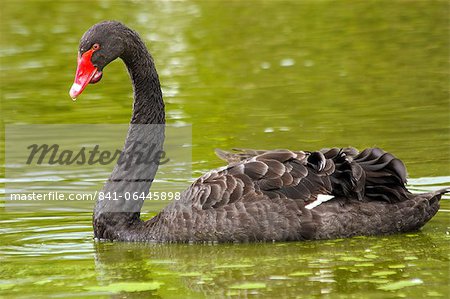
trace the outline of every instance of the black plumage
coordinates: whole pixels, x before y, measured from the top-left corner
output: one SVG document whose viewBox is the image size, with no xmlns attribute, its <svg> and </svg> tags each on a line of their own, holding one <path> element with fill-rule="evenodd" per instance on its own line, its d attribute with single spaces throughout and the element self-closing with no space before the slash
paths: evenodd
<svg viewBox="0 0 450 299">
<path fill-rule="evenodd" d="M 210 171 L 194 181 L 182 194 L 180 200 L 172 202 L 153 218 L 144 222 L 139 218 L 143 201 L 129 202 L 122 200 L 113 202 L 97 201 L 93 217 L 95 238 L 125 241 L 164 242 L 227 242 L 284 241 L 339 238 L 360 235 L 381 235 L 417 230 L 432 218 L 439 209 L 439 198 L 449 189 L 421 194 L 411 194 L 405 186 L 407 173 L 402 161 L 378 148 L 369 148 L 359 152 L 353 148 L 332 148 L 318 151 L 262 150 L 236 150 L 232 152 L 217 150 L 218 156 L 229 164 L 225 167 Z M 80 43 L 80 56 L 96 43 L 102 47 L 92 55 L 92 62 L 100 71 L 113 60 L 119 57 L 125 62 L 133 82 L 134 98 L 132 124 L 165 124 L 164 105 L 158 77 L 152 58 L 137 33 L 118 22 L 109 21 L 96 24 L 86 32 Z M 147 194 L 158 167 L 139 168 L 126 172 L 121 165 L 117 165 L 104 187 L 102 192 L 121 192 L 141 190 Z M 134 127 L 130 127 L 124 147 L 125 152 L 130 149 L 136 138 L 142 137 L 162 148 L 164 130 L 144 134 Z M 141 180 L 135 183 L 126 183 L 123 179 L 136 179 L 136 174 Z"/>
</svg>

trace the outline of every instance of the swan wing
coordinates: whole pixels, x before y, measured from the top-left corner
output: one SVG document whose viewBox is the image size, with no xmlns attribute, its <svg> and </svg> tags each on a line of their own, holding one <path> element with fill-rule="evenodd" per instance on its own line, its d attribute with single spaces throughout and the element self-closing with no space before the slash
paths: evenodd
<svg viewBox="0 0 450 299">
<path fill-rule="evenodd" d="M 284 149 L 274 150 L 257 150 L 253 149 L 233 148 L 231 152 L 230 151 L 226 151 L 219 149 L 215 149 L 216 155 L 221 159 L 229 163 L 234 163 L 238 162 L 243 161 L 249 158 L 265 154 L 275 155 L 277 160 L 282 160 L 283 156 L 290 157 L 294 153 L 301 155 L 304 151 L 292 151 Z"/>
<path fill-rule="evenodd" d="M 186 196 L 195 208 L 204 209 L 216 208 L 238 202 L 249 202 L 261 200 L 267 200 L 288 199 L 293 200 L 304 205 L 316 201 L 319 195 L 330 195 L 333 191 L 330 176 L 335 170 L 334 162 L 327 158 L 320 152 L 311 152 L 280 150 L 265 151 L 255 150 L 240 150 L 233 153 L 217 151 L 219 156 L 229 162 L 229 166 L 210 171 L 195 181 L 186 192 Z"/>
<path fill-rule="evenodd" d="M 232 152 L 216 150 L 217 155 L 227 161 L 228 165 L 224 167 L 210 171 L 195 181 L 186 192 L 184 198 L 189 201 L 192 206 L 201 209 L 216 208 L 238 202 L 252 202 L 262 200 L 289 200 L 301 205 L 312 208 L 324 201 L 331 200 L 335 197 L 364 200 L 381 200 L 389 202 L 398 202 L 408 199 L 410 194 L 405 187 L 407 173 L 404 165 L 400 160 L 378 148 L 368 148 L 361 152 L 351 147 L 324 149 L 316 152 L 281 150 L 261 150 L 237 149 Z"/>
</svg>

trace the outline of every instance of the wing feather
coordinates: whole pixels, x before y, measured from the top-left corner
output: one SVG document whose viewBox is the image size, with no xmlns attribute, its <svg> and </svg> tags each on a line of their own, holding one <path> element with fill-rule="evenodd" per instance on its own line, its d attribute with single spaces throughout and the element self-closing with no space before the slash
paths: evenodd
<svg viewBox="0 0 450 299">
<path fill-rule="evenodd" d="M 226 167 L 211 171 L 196 180 L 186 192 L 185 198 L 194 207 L 201 209 L 225 207 L 233 209 L 230 205 L 253 202 L 260 200 L 293 200 L 296 204 L 305 205 L 315 202 L 319 195 L 326 195 L 363 200 L 374 200 L 399 201 L 406 199 L 408 193 L 404 185 L 406 178 L 406 169 L 400 160 L 378 148 L 372 148 L 366 149 L 359 153 L 355 148 L 327 148 L 316 152 L 309 152 L 282 150 L 275 150 L 269 151 L 245 149 L 235 149 L 232 153 L 220 150 L 215 150 L 218 156 L 230 164 Z"/>
</svg>

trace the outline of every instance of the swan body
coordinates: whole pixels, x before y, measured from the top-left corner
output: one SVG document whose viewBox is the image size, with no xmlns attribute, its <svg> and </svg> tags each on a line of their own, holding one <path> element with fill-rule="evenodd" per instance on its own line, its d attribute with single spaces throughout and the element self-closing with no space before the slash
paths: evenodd
<svg viewBox="0 0 450 299">
<path fill-rule="evenodd" d="M 181 199 L 170 203 L 158 215 L 147 221 L 140 220 L 140 212 L 143 201 L 131 202 L 118 201 L 110 202 L 97 200 L 93 218 L 94 234 L 97 239 L 139 242 L 231 242 L 286 241 L 342 238 L 360 235 L 383 235 L 418 230 L 438 212 L 440 198 L 448 189 L 422 194 L 411 194 L 405 186 L 407 173 L 404 164 L 391 154 L 377 148 L 369 148 L 359 152 L 353 148 L 332 148 L 313 152 L 306 151 L 272 150 L 267 151 L 242 149 L 231 152 L 216 150 L 217 155 L 227 162 L 227 166 L 210 171 L 194 181 L 181 195 Z M 74 83 L 69 94 L 75 99 L 84 89 L 88 83 L 96 83 L 101 79 L 103 68 L 110 62 L 119 57 L 125 62 L 133 82 L 134 96 L 133 112 L 130 129 L 124 147 L 124 151 L 132 147 L 132 141 L 141 138 L 147 138 L 162 148 L 164 136 L 163 127 L 150 134 L 141 134 L 134 125 L 165 125 L 164 106 L 158 77 L 152 58 L 137 33 L 119 22 L 107 21 L 92 26 L 83 36 L 80 42 L 78 68 Z M 102 192 L 126 192 L 139 190 L 147 194 L 157 170 L 157 165 L 143 169 L 137 167 L 127 172 L 120 165 L 116 165 Z M 133 180 L 137 174 L 145 179 Z"/>
</svg>

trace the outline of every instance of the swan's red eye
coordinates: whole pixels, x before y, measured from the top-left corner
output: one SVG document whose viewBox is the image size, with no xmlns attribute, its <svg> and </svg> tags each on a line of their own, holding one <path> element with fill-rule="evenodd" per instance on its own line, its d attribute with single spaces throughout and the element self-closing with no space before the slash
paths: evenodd
<svg viewBox="0 0 450 299">
<path fill-rule="evenodd" d="M 95 43 L 92 47 L 92 51 L 93 49 L 95 51 L 100 49 L 100 45 L 96 43 L 96 45 Z"/>
</svg>

